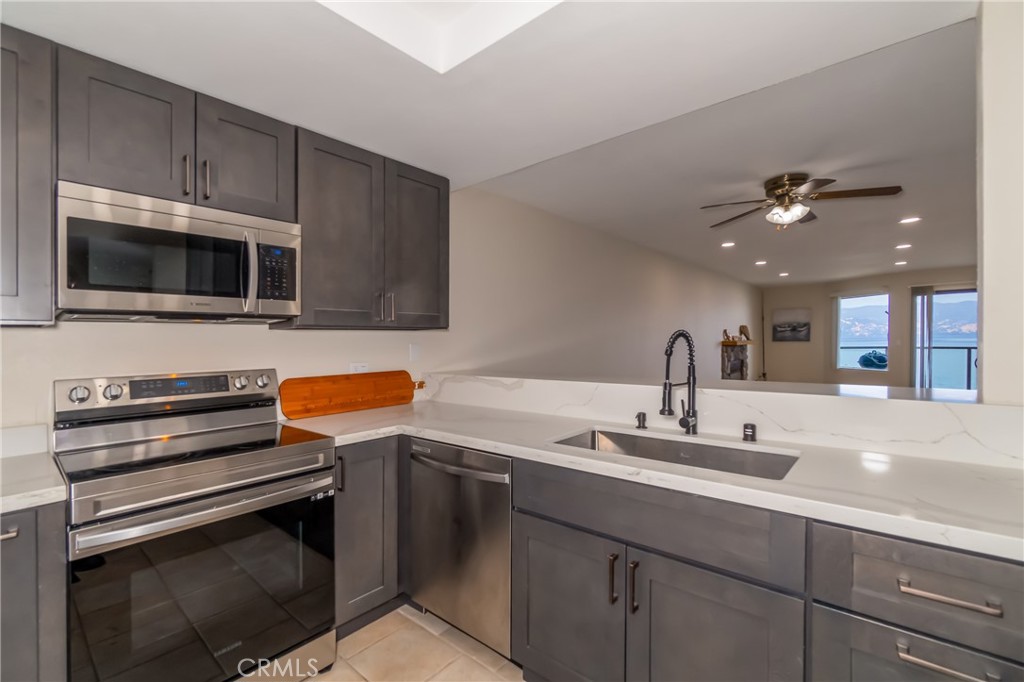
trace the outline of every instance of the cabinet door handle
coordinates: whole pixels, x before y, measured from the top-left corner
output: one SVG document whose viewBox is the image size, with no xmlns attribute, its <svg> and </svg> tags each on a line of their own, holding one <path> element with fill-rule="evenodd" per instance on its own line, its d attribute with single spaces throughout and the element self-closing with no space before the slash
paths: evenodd
<svg viewBox="0 0 1024 682">
<path fill-rule="evenodd" d="M 204 173 L 204 182 L 205 186 L 203 196 L 203 198 L 209 200 L 211 197 L 211 181 L 210 168 L 211 164 L 207 159 L 202 162 Z"/>
<path fill-rule="evenodd" d="M 385 321 L 385 295 L 383 291 L 381 291 L 376 293 L 375 297 L 379 300 L 379 315 L 375 318 L 379 321 Z"/>
<path fill-rule="evenodd" d="M 619 596 L 615 590 L 615 568 L 617 560 L 619 556 L 617 553 L 612 553 L 608 555 L 608 594 L 609 604 L 615 604 L 618 600 Z"/>
<path fill-rule="evenodd" d="M 897 578 L 898 590 L 902 593 L 948 605 L 973 611 L 998 618 L 1003 618 L 1003 606 L 989 601 L 982 605 L 911 587 L 911 580 L 904 578 Z"/>
<path fill-rule="evenodd" d="M 636 583 L 637 570 L 639 566 L 639 561 L 629 561 L 628 567 L 629 569 L 629 589 L 631 602 L 630 607 L 631 613 L 635 613 L 641 608 L 637 598 Z"/>
<path fill-rule="evenodd" d="M 183 158 L 185 180 L 184 189 L 184 195 L 187 196 L 191 195 L 192 191 L 192 181 L 191 158 L 190 154 L 186 154 Z"/>
<path fill-rule="evenodd" d="M 902 642 L 897 642 L 897 654 L 900 660 L 906 663 L 938 673 L 963 682 L 999 682 L 1001 679 L 1000 675 L 990 672 L 986 672 L 985 680 L 935 663 L 915 656 L 911 655 L 909 645 Z"/>
<path fill-rule="evenodd" d="M 344 492 L 345 482 L 345 467 L 344 458 L 339 456 L 337 459 L 335 481 L 335 485 L 338 492 Z"/>
<path fill-rule="evenodd" d="M 394 292 L 388 294 L 390 305 L 390 310 L 389 321 L 396 322 L 396 301 L 395 303 L 396 296 Z"/>
<path fill-rule="evenodd" d="M 19 528 L 14 528 L 0 535 L 0 542 L 12 539 L 17 538 L 19 534 Z"/>
</svg>

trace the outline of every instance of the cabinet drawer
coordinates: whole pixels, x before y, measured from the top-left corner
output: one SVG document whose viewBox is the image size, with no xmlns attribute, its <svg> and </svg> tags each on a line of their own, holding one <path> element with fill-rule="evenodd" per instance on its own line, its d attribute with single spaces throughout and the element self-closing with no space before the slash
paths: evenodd
<svg viewBox="0 0 1024 682">
<path fill-rule="evenodd" d="M 816 599 L 1016 660 L 1024 660 L 1024 615 L 1024 567 L 1009 562 L 984 558 L 896 539 L 814 523 L 812 533 L 812 595 Z"/>
<path fill-rule="evenodd" d="M 517 462 L 512 498 L 516 507 L 625 540 L 632 544 L 688 559 L 798 592 L 804 592 L 805 519 L 694 495 L 533 462 Z"/>
<path fill-rule="evenodd" d="M 1024 669 L 1016 665 L 926 637 L 917 635 L 861 617 L 836 611 L 816 604 L 812 609 L 811 666 L 809 679 L 836 682 L 875 682 L 882 680 L 893 682 L 959 680 L 963 682 L 1019 682 L 1024 679 Z"/>
</svg>

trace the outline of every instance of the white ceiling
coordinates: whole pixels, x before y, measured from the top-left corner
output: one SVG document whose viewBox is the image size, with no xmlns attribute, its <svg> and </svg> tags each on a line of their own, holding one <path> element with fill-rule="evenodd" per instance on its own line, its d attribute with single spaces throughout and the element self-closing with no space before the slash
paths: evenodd
<svg viewBox="0 0 1024 682">
<path fill-rule="evenodd" d="M 526 202 L 579 223 L 603 230 L 761 286 L 844 279 L 899 270 L 976 264 L 975 161 L 975 22 L 971 20 L 556 158 L 482 184 L 481 188 Z M 763 198 L 763 180 L 790 170 L 838 180 L 826 190 L 901 184 L 904 193 L 893 197 L 808 202 L 819 219 L 779 233 L 758 213 L 712 231 L 708 227 L 753 206 L 699 210 L 705 204 Z M 922 221 L 900 226 L 899 218 L 918 215 Z M 900 243 L 912 243 L 911 249 L 894 250 Z M 720 247 L 726 241 L 736 242 L 730 249 Z"/>
<path fill-rule="evenodd" d="M 466 186 L 771 85 L 974 16 L 977 2 L 854 2 L 732 3 L 564 2 L 443 75 L 437 73 L 318 4 L 310 1 L 277 3 L 219 2 L 3 2 L 3 22 L 238 104 L 448 176 L 456 187 Z M 721 196 L 730 194 L 728 185 L 716 184 Z M 737 167 L 750 161 L 736 156 Z"/>
</svg>

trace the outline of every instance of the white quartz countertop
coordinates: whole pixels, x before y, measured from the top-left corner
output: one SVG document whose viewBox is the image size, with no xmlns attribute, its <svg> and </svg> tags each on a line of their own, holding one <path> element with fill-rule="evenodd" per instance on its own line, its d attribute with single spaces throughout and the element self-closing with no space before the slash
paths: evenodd
<svg viewBox="0 0 1024 682">
<path fill-rule="evenodd" d="M 1024 562 L 1024 470 L 771 441 L 759 441 L 753 448 L 799 452 L 799 459 L 783 480 L 776 481 L 559 445 L 553 442 L 594 427 L 631 432 L 631 425 L 420 400 L 408 405 L 291 421 L 292 425 L 334 436 L 338 445 L 403 434 L 667 488 L 887 534 Z M 683 436 L 680 431 L 650 430 L 645 434 L 669 436 L 749 449 L 739 438 Z"/>
<path fill-rule="evenodd" d="M 66 500 L 67 496 L 66 484 L 51 454 L 45 451 L 37 453 L 0 457 L 0 513 L 6 513 Z"/>
</svg>

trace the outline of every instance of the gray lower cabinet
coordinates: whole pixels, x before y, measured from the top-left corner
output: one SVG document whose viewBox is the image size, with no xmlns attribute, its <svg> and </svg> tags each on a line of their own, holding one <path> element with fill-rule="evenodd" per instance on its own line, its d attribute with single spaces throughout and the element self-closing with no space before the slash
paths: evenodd
<svg viewBox="0 0 1024 682">
<path fill-rule="evenodd" d="M 513 514 L 511 657 L 532 673 L 551 681 L 623 680 L 625 672 L 626 585 L 625 580 L 626 547 L 619 543 L 520 513 Z"/>
<path fill-rule="evenodd" d="M 3 25 L 0 29 L 0 52 L 2 56 L 0 85 L 0 201 L 0 323 L 38 325 L 53 323 L 52 252 L 53 235 L 54 45 L 43 38 Z"/>
<path fill-rule="evenodd" d="M 298 130 L 298 221 L 303 228 L 302 314 L 297 318 L 274 326 L 296 328 L 370 327 L 384 325 L 384 157 L 306 130 Z"/>
<path fill-rule="evenodd" d="M 60 47 L 58 51 L 58 178 L 69 181 L 190 203 L 194 201 L 195 93 L 185 88 L 69 48 Z"/>
<path fill-rule="evenodd" d="M 815 605 L 811 615 L 811 667 L 809 679 L 832 682 L 939 682 L 953 680 L 968 682 L 1021 682 L 1024 678 L 1024 670 L 1021 666 L 954 645 L 854 615 Z"/>
<path fill-rule="evenodd" d="M 516 512 L 513 519 L 513 585 L 512 656 L 532 675 L 549 680 L 663 680 L 705 682 L 717 681 L 796 680 L 803 679 L 804 601 L 559 524 Z"/>
<path fill-rule="evenodd" d="M 64 680 L 67 674 L 67 627 L 64 504 L 59 503 L 0 515 L 0 606 L 0 679 L 22 682 Z"/>
<path fill-rule="evenodd" d="M 386 602 L 398 594 L 398 474 L 398 437 L 391 437 L 337 448 L 337 488 L 335 502 L 336 622 L 342 624 Z"/>
<path fill-rule="evenodd" d="M 799 680 L 803 679 L 804 619 L 804 601 L 630 547 L 627 551 L 626 563 L 628 604 L 626 675 L 627 680 L 670 680 L 680 682 L 779 680 Z"/>
<path fill-rule="evenodd" d="M 291 222 L 295 221 L 296 211 L 295 127 L 257 113 L 198 93 L 196 101 L 196 148 L 197 180 L 196 203 L 226 210 Z"/>
<path fill-rule="evenodd" d="M 447 328 L 449 308 L 449 182 L 446 178 L 388 159 L 385 164 L 385 278 L 384 285 L 387 325 L 402 328 Z"/>
</svg>

